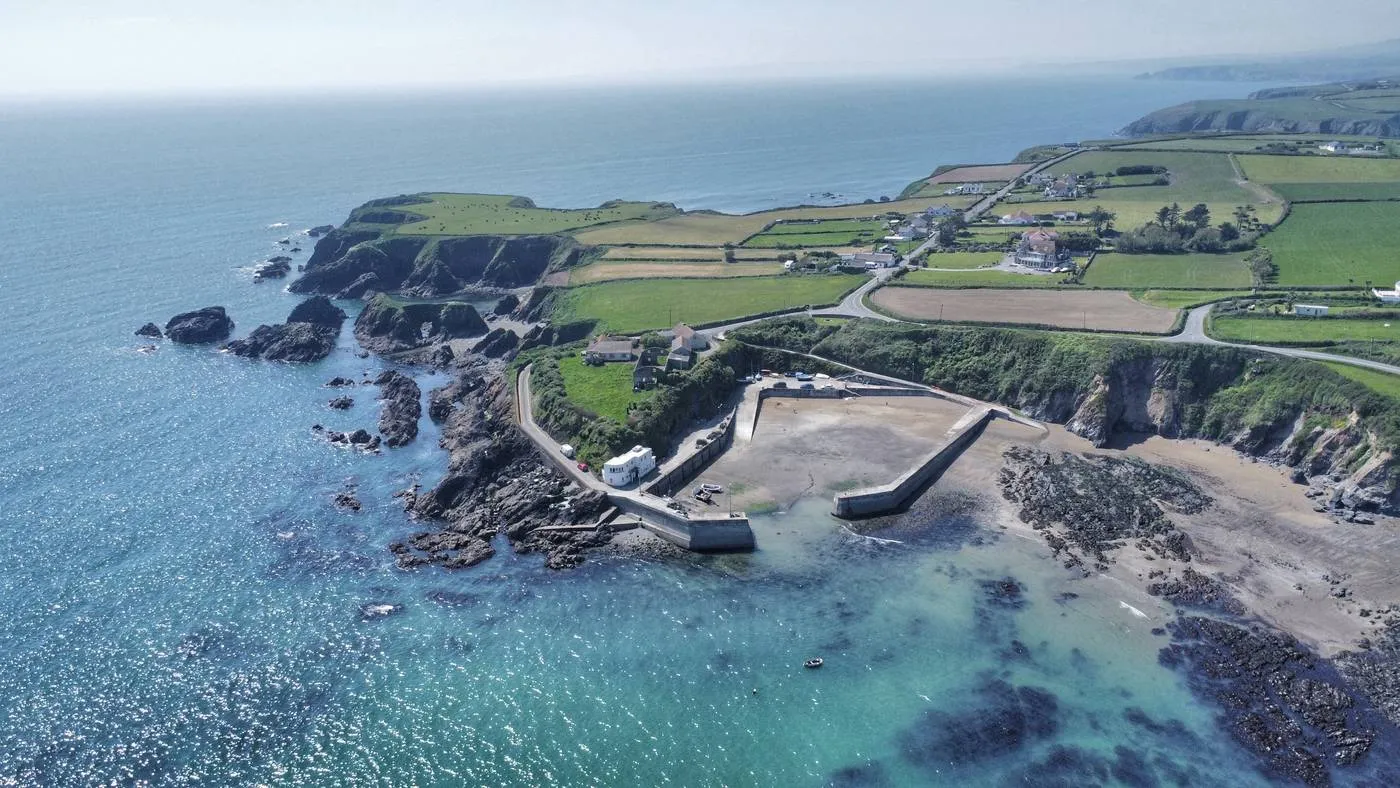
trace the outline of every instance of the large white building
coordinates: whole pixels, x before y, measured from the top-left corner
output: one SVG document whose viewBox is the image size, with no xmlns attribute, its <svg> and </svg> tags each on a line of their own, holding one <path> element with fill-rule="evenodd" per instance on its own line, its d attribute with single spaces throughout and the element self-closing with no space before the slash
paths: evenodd
<svg viewBox="0 0 1400 788">
<path fill-rule="evenodd" d="M 602 475 L 603 481 L 611 486 L 622 487 L 638 482 L 657 467 L 652 448 L 637 445 L 627 452 L 609 460 L 603 466 Z"/>
<path fill-rule="evenodd" d="M 1393 304 L 1400 303 L 1400 280 L 1396 284 L 1395 289 L 1389 290 L 1373 289 L 1373 295 L 1384 303 L 1389 304 Z"/>
</svg>

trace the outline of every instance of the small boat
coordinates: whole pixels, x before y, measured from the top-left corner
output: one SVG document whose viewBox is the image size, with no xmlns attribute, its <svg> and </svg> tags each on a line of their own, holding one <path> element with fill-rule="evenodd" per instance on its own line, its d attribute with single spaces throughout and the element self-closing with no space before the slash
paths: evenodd
<svg viewBox="0 0 1400 788">
<path fill-rule="evenodd" d="M 804 661 L 803 666 L 807 669 L 818 669 L 822 667 L 824 663 L 823 659 L 819 657 L 813 657 L 815 658 L 810 658 Z"/>
</svg>

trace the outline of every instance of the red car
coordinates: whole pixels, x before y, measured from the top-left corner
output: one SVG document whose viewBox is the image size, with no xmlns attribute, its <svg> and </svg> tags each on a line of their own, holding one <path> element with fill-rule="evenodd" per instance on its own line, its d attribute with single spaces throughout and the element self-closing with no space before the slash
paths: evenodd
<svg viewBox="0 0 1400 788">
<path fill-rule="evenodd" d="M 578 469 L 585 472 L 589 471 L 589 465 L 584 462 L 578 462 L 577 465 Z"/>
</svg>

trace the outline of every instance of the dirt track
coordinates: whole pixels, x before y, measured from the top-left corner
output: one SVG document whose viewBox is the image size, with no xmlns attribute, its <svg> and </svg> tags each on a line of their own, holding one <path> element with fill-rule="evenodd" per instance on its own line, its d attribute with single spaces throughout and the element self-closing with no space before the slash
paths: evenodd
<svg viewBox="0 0 1400 788">
<path fill-rule="evenodd" d="M 898 317 L 916 320 L 942 320 L 950 322 L 986 322 L 1049 325 L 1063 328 L 1151 333 L 1168 333 L 1175 322 L 1177 311 L 1142 304 L 1124 292 L 1112 291 L 1015 290 L 995 289 L 947 289 L 900 287 L 887 287 L 879 290 L 870 298 L 873 303 Z"/>
</svg>

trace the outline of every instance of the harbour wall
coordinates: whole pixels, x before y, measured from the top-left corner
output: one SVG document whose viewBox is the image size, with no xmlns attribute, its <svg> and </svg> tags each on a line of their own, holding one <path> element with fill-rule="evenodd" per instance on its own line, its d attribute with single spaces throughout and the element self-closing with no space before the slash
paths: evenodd
<svg viewBox="0 0 1400 788">
<path fill-rule="evenodd" d="M 944 442 L 911 469 L 893 481 L 884 485 L 838 494 L 834 498 L 833 515 L 847 519 L 874 516 L 900 510 L 936 476 L 944 471 L 980 434 L 990 420 L 996 416 L 997 410 L 983 406 L 969 411 L 950 429 Z"/>
<path fill-rule="evenodd" d="M 709 440 L 707 444 L 642 488 L 645 493 L 660 497 L 671 496 L 678 492 L 706 466 L 726 451 L 733 444 L 737 419 L 737 411 L 728 416 L 716 429 L 720 434 Z"/>
</svg>

